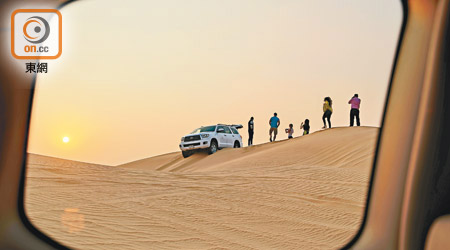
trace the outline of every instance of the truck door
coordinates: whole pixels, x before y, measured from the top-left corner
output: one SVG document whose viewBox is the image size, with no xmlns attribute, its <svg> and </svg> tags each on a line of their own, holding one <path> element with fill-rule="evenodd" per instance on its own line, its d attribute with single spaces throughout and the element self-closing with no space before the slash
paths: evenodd
<svg viewBox="0 0 450 250">
<path fill-rule="evenodd" d="M 225 133 L 224 137 L 225 137 L 226 144 L 227 146 L 225 147 L 233 147 L 234 140 L 233 135 L 231 130 L 228 126 L 224 126 Z"/>
<path fill-rule="evenodd" d="M 223 126 L 218 126 L 217 128 L 217 132 L 218 146 L 219 148 L 223 148 L 228 146 L 227 141 L 227 135 L 225 131 L 225 127 Z"/>
</svg>

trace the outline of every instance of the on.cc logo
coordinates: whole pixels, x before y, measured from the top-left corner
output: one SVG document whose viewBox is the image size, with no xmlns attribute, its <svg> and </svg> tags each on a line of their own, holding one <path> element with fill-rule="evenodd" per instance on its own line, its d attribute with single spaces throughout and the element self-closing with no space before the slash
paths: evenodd
<svg viewBox="0 0 450 250">
<path fill-rule="evenodd" d="M 19 59 L 56 59 L 62 54 L 62 17 L 60 12 L 55 9 L 16 9 L 11 14 L 11 53 L 14 58 Z"/>
<path fill-rule="evenodd" d="M 50 33 L 50 27 L 48 23 L 44 18 L 38 16 L 34 16 L 29 18 L 28 18 L 26 23 L 24 24 L 23 28 L 23 32 L 25 39 L 31 43 L 36 44 L 38 44 L 44 42 L 48 37 Z"/>
</svg>

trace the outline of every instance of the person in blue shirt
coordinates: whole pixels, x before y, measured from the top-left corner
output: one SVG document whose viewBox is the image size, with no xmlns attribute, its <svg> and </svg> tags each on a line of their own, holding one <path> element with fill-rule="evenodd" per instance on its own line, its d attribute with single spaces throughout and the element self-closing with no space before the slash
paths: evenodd
<svg viewBox="0 0 450 250">
<path fill-rule="evenodd" d="M 274 116 L 270 118 L 269 122 L 270 128 L 269 132 L 270 138 L 270 142 L 275 141 L 276 139 L 277 134 L 279 125 L 280 125 L 280 120 L 277 116 L 277 113 L 274 113 Z M 272 139 L 272 131 L 274 134 L 273 141 Z"/>
</svg>

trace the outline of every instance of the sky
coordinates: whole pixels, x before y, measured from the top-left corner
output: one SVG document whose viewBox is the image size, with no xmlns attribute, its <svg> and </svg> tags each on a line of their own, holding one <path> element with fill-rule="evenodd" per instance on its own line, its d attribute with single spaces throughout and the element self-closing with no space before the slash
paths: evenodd
<svg viewBox="0 0 450 250">
<path fill-rule="evenodd" d="M 276 111 L 281 121 L 278 139 L 287 139 L 283 129 L 294 123 L 294 136 L 301 136 L 300 124 L 306 117 L 310 120 L 311 132 L 322 129 L 322 106 L 324 97 L 329 96 L 333 99 L 333 113 L 331 119 L 333 126 L 348 126 L 350 106 L 347 102 L 357 92 L 361 99 L 361 122 L 363 126 L 380 126 L 391 71 L 403 14 L 399 0 L 314 0 L 229 0 L 225 1 L 211 0 L 122 1 L 94 0 L 71 3 L 61 10 L 63 22 L 63 53 L 59 59 L 48 61 L 48 74 L 38 74 L 33 105 L 28 152 L 75 160 L 110 165 L 115 165 L 166 153 L 179 151 L 180 138 L 200 126 L 222 123 L 245 125 L 240 132 L 246 145 L 247 138 L 247 122 L 251 116 L 255 117 L 255 144 L 268 142 L 269 119 Z M 64 137 L 71 139 L 67 144 L 62 141 Z"/>
</svg>

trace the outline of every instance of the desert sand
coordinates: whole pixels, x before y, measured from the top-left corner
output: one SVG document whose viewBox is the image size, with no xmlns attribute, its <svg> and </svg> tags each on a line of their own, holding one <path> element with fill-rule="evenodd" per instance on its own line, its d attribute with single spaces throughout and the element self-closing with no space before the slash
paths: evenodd
<svg viewBox="0 0 450 250">
<path fill-rule="evenodd" d="M 237 149 L 224 149 L 213 155 L 197 154 L 183 160 L 180 151 L 116 166 L 97 165 L 37 155 L 29 153 L 25 202 L 26 212 L 34 225 L 61 243 L 77 249 L 336 249 L 344 245 L 356 232 L 362 219 L 378 129 L 367 127 L 335 128 L 292 139 Z"/>
</svg>

